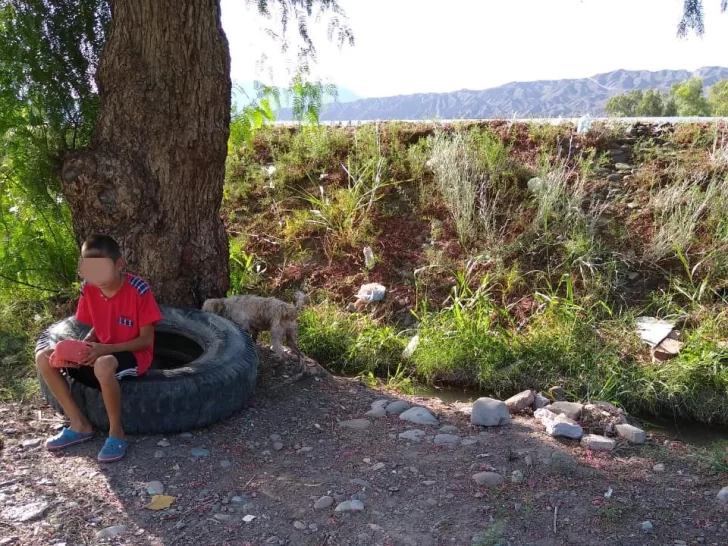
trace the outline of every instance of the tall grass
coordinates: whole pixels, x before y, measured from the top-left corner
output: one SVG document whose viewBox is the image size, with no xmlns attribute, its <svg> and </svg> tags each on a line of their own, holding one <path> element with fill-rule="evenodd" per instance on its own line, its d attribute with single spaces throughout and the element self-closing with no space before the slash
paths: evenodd
<svg viewBox="0 0 728 546">
<path fill-rule="evenodd" d="M 480 239 L 491 246 L 501 239 L 505 226 L 498 220 L 504 216 L 502 197 L 508 190 L 507 185 L 512 177 L 508 150 L 497 137 L 486 132 L 475 130 L 466 133 L 458 131 L 451 134 L 439 129 L 430 140 L 430 156 L 427 163 L 434 173 L 440 194 L 454 221 L 461 242 L 467 246 Z"/>
</svg>

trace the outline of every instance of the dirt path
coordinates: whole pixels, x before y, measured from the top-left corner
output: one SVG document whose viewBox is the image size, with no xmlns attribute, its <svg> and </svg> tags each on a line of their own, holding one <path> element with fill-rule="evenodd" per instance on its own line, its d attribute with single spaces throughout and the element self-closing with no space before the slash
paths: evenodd
<svg viewBox="0 0 728 546">
<path fill-rule="evenodd" d="M 545 435 L 534 418 L 518 417 L 507 427 L 485 430 L 472 426 L 466 416 L 438 401 L 391 395 L 366 388 L 354 381 L 337 378 L 307 381 L 275 391 L 267 390 L 276 377 L 263 375 L 253 408 L 213 428 L 184 435 L 133 437 L 125 461 L 101 467 L 95 460 L 101 438 L 60 455 L 47 454 L 40 443 L 62 420 L 39 403 L 0 406 L 0 429 L 5 430 L 0 462 L 0 544 L 75 546 L 91 544 L 150 545 L 393 545 L 635 545 L 728 544 L 728 515 L 715 497 L 725 481 L 698 462 L 689 447 L 653 438 L 640 448 L 621 446 L 614 454 L 599 456 L 587 452 L 575 442 L 559 442 Z M 363 418 L 374 400 L 400 398 L 429 409 L 438 418 L 438 426 L 417 426 L 394 417 L 372 418 L 366 429 L 343 428 L 337 421 Z M 143 507 L 150 502 L 147 483 L 160 480 L 165 493 L 176 498 L 170 510 L 152 511 Z M 495 471 L 506 478 L 500 486 L 478 485 L 471 476 L 480 471 Z M 461 437 L 460 445 L 434 445 L 432 437 L 449 424 L 448 433 Z M 411 429 L 423 429 L 427 436 L 419 442 L 400 439 L 399 434 Z M 362 502 L 363 512 L 334 512 L 346 500 Z M 524 475 L 521 484 L 511 481 L 514 470 Z M 107 540 L 96 535 L 119 532 Z M 256 516 L 247 524 L 244 516 Z"/>
</svg>

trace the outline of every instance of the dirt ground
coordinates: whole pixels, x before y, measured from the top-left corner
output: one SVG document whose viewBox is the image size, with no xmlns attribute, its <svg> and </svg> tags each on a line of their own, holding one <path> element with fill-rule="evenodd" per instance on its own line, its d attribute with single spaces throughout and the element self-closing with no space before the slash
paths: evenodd
<svg viewBox="0 0 728 546">
<path fill-rule="evenodd" d="M 255 399 L 248 410 L 208 429 L 180 435 L 131 437 L 126 459 L 104 466 L 95 461 L 103 437 L 56 455 L 45 452 L 41 440 L 53 433 L 63 421 L 40 401 L 0 406 L 0 427 L 4 444 L 0 453 L 0 545 L 220 545 L 239 546 L 279 544 L 309 546 L 368 545 L 389 546 L 482 545 L 639 545 L 728 544 L 728 514 L 715 497 L 728 479 L 708 469 L 686 445 L 652 437 L 641 447 L 622 445 L 609 456 L 588 452 L 577 443 L 549 438 L 532 416 L 518 416 L 506 427 L 486 430 L 473 426 L 456 405 L 369 389 L 355 380 L 339 378 L 310 379 L 272 391 L 281 370 L 270 365 L 267 351 L 261 350 L 261 379 Z M 339 421 L 364 418 L 374 399 L 406 399 L 410 404 L 427 407 L 438 418 L 439 426 L 412 425 L 395 416 L 367 419 L 372 423 L 362 430 L 340 427 Z M 174 501 L 170 509 L 155 511 L 145 508 L 152 498 L 146 489 L 151 481 L 159 481 Z M 431 438 L 445 425 L 465 442 L 455 446 L 436 446 Z M 497 486 L 478 485 L 471 476 L 484 470 L 503 474 L 505 481 Z M 336 506 L 347 500 L 361 500 L 365 509 L 357 512 L 335 512 Z M 398 435 L 409 429 L 422 429 L 428 435 L 420 442 L 401 440 Z"/>
</svg>

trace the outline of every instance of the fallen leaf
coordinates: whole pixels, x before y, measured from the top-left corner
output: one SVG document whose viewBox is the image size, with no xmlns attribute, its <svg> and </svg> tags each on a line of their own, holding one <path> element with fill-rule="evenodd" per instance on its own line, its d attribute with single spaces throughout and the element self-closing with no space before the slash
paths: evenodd
<svg viewBox="0 0 728 546">
<path fill-rule="evenodd" d="M 243 521 L 246 523 L 250 523 L 257 518 L 253 515 L 246 515 L 245 517 L 244 515 Z"/>
<path fill-rule="evenodd" d="M 175 501 L 175 497 L 164 495 L 153 495 L 151 502 L 144 508 L 151 510 L 161 510 L 169 508 L 173 503 Z"/>
</svg>

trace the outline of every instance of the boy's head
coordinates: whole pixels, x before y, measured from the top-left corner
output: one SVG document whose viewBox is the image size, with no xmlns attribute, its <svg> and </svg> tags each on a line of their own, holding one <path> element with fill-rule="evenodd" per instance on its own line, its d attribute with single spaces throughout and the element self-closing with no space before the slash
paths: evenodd
<svg viewBox="0 0 728 546">
<path fill-rule="evenodd" d="M 113 238 L 106 235 L 90 235 L 82 245 L 81 254 L 80 274 L 88 283 L 101 287 L 113 285 L 118 279 L 124 266 L 124 262 L 119 245 Z"/>
</svg>

